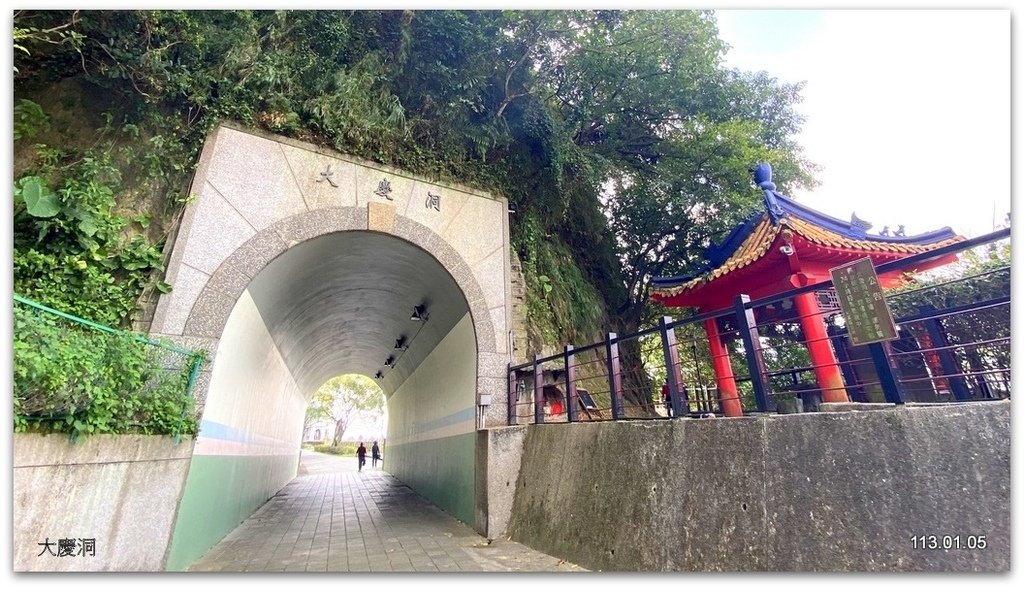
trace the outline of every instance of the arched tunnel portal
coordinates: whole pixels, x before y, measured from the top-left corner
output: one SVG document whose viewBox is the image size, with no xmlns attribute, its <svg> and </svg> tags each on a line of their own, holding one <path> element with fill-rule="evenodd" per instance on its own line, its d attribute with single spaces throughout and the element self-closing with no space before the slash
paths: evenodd
<svg viewBox="0 0 1024 589">
<path fill-rule="evenodd" d="M 481 469 L 477 430 L 504 423 L 505 368 L 509 359 L 508 319 L 509 309 L 507 205 L 503 200 L 413 178 L 396 171 L 356 162 L 297 143 L 223 125 L 208 140 L 192 187 L 197 200 L 187 209 L 167 270 L 175 290 L 159 299 L 150 331 L 211 355 L 196 390 L 201 421 L 169 548 L 167 569 L 184 569 L 296 476 L 306 406 L 317 387 L 333 376 L 353 372 L 376 378 L 385 394 L 389 413 L 385 469 L 452 515 L 480 528 Z"/>
</svg>

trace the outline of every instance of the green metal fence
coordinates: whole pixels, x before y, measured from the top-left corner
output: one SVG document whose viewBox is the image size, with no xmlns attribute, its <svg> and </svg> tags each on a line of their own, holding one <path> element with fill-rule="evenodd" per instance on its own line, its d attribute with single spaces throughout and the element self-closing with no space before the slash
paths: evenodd
<svg viewBox="0 0 1024 589">
<path fill-rule="evenodd" d="M 13 355 L 14 380 L 13 395 L 15 431 L 66 431 L 72 440 L 83 434 L 106 433 L 136 433 L 172 435 L 175 439 L 195 433 L 196 422 L 192 394 L 204 358 L 203 354 L 96 323 L 52 308 L 14 294 Z"/>
</svg>

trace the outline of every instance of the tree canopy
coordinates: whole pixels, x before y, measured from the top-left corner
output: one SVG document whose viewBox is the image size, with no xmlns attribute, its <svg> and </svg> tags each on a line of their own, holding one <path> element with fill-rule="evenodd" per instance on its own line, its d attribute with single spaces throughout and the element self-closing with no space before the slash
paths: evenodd
<svg viewBox="0 0 1024 589">
<path fill-rule="evenodd" d="M 120 221 L 112 226 L 158 244 L 176 218 L 178 191 L 195 164 L 205 135 L 219 120 L 230 119 L 442 180 L 452 180 L 507 196 L 512 210 L 512 240 L 525 272 L 528 318 L 540 340 L 586 340 L 608 326 L 625 332 L 652 316 L 647 300 L 649 279 L 654 275 L 686 273 L 700 262 L 701 248 L 759 204 L 747 170 L 761 160 L 773 164 L 781 189 L 812 184 L 812 167 L 792 138 L 800 128 L 799 85 L 782 84 L 763 72 L 742 72 L 723 66 L 725 50 L 711 11 L 405 11 L 16 11 L 15 94 L 46 107 L 47 90 L 69 79 L 82 80 L 94 98 L 87 107 L 108 112 L 107 133 L 76 145 L 57 128 L 30 141 L 18 139 L 15 151 L 34 152 L 16 159 L 16 179 L 29 175 L 39 180 L 19 183 L 22 195 L 64 194 L 61 201 L 22 201 L 15 242 L 15 284 L 57 284 L 74 278 L 82 291 L 101 291 L 89 284 L 127 281 L 124 264 L 141 264 L 139 271 L 160 273 L 158 261 L 123 262 L 95 276 L 73 265 L 108 258 L 125 249 L 76 238 L 92 228 L 68 219 L 80 194 L 121 193 L 131 177 L 150 199 L 172 204 L 146 228 Z M 39 237 L 39 224 L 65 231 L 60 251 L 52 251 Z M 87 157 L 103 162 L 107 184 L 76 163 Z M 90 191 L 57 189 L 87 172 Z M 55 272 L 61 260 L 72 260 L 72 270 Z M 147 283 L 136 279 L 122 301 Z M 17 127 L 29 136 L 35 118 Z M 35 217 L 41 206 L 56 218 Z"/>
<path fill-rule="evenodd" d="M 331 444 L 335 446 L 339 445 L 346 430 L 357 421 L 362 420 L 375 422 L 383 415 L 385 403 L 384 395 L 380 388 L 370 378 L 356 374 L 347 374 L 330 379 L 315 392 L 308 406 L 306 418 L 307 425 L 321 418 L 329 418 L 336 424 Z"/>
</svg>

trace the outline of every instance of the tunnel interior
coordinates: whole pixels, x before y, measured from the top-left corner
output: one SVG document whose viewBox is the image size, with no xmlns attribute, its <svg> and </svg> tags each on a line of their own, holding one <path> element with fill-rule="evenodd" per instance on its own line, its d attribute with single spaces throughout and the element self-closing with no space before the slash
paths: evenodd
<svg viewBox="0 0 1024 589">
<path fill-rule="evenodd" d="M 436 257 L 399 237 L 370 231 L 342 231 L 316 237 L 291 247 L 267 265 L 247 286 L 231 311 L 218 345 L 193 456 L 178 515 L 168 560 L 168 569 L 184 569 L 296 476 L 306 404 L 315 391 L 330 377 L 351 372 L 374 378 L 387 398 L 388 420 L 386 470 L 463 522 L 473 522 L 476 409 L 477 344 L 466 296 Z"/>
<path fill-rule="evenodd" d="M 278 257 L 250 284 L 248 291 L 297 386 L 307 398 L 326 380 L 341 373 L 358 373 L 373 378 L 380 371 L 384 377 L 377 381 L 389 399 L 469 310 L 464 297 L 453 279 L 430 254 L 394 236 L 364 231 L 334 233 L 299 244 Z M 427 321 L 415 321 L 411 318 L 417 305 L 425 309 Z M 397 339 L 404 337 L 409 348 L 403 351 L 395 347 Z M 384 367 L 388 357 L 394 358 L 394 367 Z"/>
</svg>

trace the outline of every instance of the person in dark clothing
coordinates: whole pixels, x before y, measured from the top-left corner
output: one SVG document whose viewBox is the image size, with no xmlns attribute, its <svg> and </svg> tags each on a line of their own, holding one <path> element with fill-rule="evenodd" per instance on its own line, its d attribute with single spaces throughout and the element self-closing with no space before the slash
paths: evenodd
<svg viewBox="0 0 1024 589">
<path fill-rule="evenodd" d="M 371 448 L 372 460 L 372 465 L 375 469 L 378 462 L 381 458 L 380 448 L 377 442 L 378 441 L 374 441 Z"/>
<path fill-rule="evenodd" d="M 366 461 L 366 454 L 367 450 L 364 444 L 361 441 L 359 445 L 356 452 L 358 460 L 358 468 L 360 472 Z"/>
</svg>

